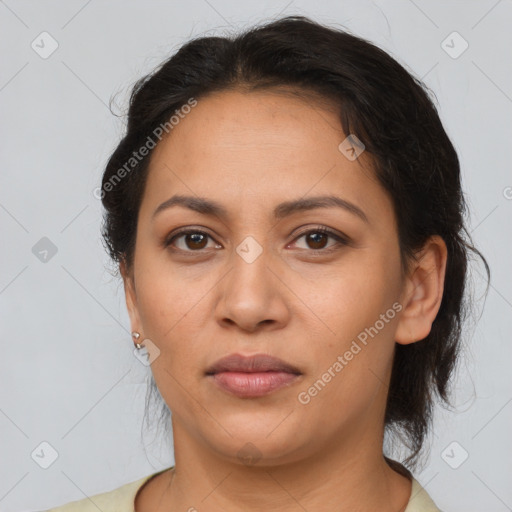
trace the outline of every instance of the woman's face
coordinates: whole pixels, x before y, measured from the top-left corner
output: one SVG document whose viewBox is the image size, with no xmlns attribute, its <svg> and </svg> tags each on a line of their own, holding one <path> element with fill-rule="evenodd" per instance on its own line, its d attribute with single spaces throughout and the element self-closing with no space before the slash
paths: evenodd
<svg viewBox="0 0 512 512">
<path fill-rule="evenodd" d="M 332 452 L 343 444 L 357 445 L 380 438 L 403 289 L 396 224 L 391 201 L 370 170 L 367 153 L 358 154 L 338 148 L 347 136 L 341 130 L 337 114 L 316 103 L 273 92 L 221 92 L 200 100 L 153 152 L 138 221 L 133 274 L 123 272 L 132 327 L 160 351 L 151 366 L 158 389 L 172 412 L 174 433 L 228 460 L 242 463 L 262 457 L 269 465 L 297 460 L 321 451 Z M 271 355 L 296 368 L 298 375 L 274 372 L 272 378 L 229 372 L 207 375 L 207 370 L 221 358 L 231 355 Z M 176 196 L 188 196 L 198 209 L 178 202 L 155 213 L 161 204 Z M 223 211 L 212 214 L 199 200 L 217 204 Z M 183 229 L 196 234 L 177 235 L 169 245 L 165 244 Z M 339 197 L 338 205 L 318 197 Z M 310 202 L 320 202 L 315 208 L 299 208 Z M 319 228 L 329 230 L 333 235 L 318 232 Z"/>
</svg>

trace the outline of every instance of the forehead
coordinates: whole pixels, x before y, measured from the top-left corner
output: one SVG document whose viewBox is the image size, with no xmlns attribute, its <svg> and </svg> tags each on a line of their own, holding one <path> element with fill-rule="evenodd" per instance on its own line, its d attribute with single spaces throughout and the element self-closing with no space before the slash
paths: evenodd
<svg viewBox="0 0 512 512">
<path fill-rule="evenodd" d="M 297 97 L 281 91 L 249 92 L 223 91 L 198 100 L 197 105 L 190 110 L 158 145 L 153 151 L 143 204 L 163 201 L 174 193 L 208 197 L 224 202 L 237 201 L 255 206 L 298 197 L 328 193 L 338 193 L 372 210 L 371 201 L 389 201 L 371 170 L 371 159 L 363 153 L 354 161 L 349 160 L 338 148 L 345 138 L 336 108 L 307 97 Z"/>
<path fill-rule="evenodd" d="M 336 141 L 343 135 L 338 116 L 336 107 L 309 94 L 304 97 L 298 96 L 287 88 L 262 91 L 245 92 L 239 91 L 223 91 L 214 93 L 198 100 L 197 105 L 175 126 L 170 134 L 169 139 L 174 138 L 174 142 L 184 144 L 183 149 L 190 149 L 190 144 L 205 150 L 215 147 L 234 148 L 255 146 L 259 151 L 272 150 L 273 145 L 282 145 L 290 148 L 304 146 L 306 136 L 314 146 L 320 148 L 319 143 L 323 140 L 326 146 L 330 143 L 326 136 L 332 135 Z M 324 132 L 326 125 L 330 127 L 330 135 Z"/>
</svg>

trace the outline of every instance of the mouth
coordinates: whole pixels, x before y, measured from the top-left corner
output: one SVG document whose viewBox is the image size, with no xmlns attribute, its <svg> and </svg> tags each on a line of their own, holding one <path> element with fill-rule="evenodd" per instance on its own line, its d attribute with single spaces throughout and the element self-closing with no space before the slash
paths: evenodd
<svg viewBox="0 0 512 512">
<path fill-rule="evenodd" d="M 208 368 L 205 374 L 216 385 L 221 389 L 233 395 L 243 398 L 255 398 L 267 395 L 293 383 L 302 375 L 299 369 L 279 359 L 265 354 L 255 355 L 249 357 L 238 354 L 233 354 L 219 360 L 215 364 Z"/>
</svg>

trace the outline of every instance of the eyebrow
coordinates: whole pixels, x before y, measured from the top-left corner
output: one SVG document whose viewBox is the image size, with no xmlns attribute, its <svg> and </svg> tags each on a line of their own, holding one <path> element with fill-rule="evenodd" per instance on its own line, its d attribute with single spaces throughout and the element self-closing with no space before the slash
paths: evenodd
<svg viewBox="0 0 512 512">
<path fill-rule="evenodd" d="M 341 208 L 357 216 L 365 222 L 369 223 L 368 219 L 364 211 L 354 204 L 342 198 L 332 195 L 319 196 L 288 201 L 281 203 L 274 208 L 273 215 L 277 221 L 298 212 L 307 211 L 320 208 L 329 208 L 336 207 Z M 187 208 L 203 215 L 214 216 L 225 218 L 229 217 L 228 211 L 218 202 L 199 197 L 180 195 L 174 195 L 169 199 L 160 204 L 153 213 L 153 219 L 160 213 L 174 206 L 181 206 Z"/>
</svg>

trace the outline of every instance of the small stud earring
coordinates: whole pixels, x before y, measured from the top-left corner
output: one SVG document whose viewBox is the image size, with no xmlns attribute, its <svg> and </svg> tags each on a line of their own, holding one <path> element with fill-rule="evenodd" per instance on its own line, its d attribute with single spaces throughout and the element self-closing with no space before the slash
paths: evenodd
<svg viewBox="0 0 512 512">
<path fill-rule="evenodd" d="M 137 342 L 139 341 L 137 341 L 140 337 L 140 333 L 136 332 L 132 332 L 132 337 L 134 341 L 136 348 L 140 350 L 144 345 Z"/>
</svg>

